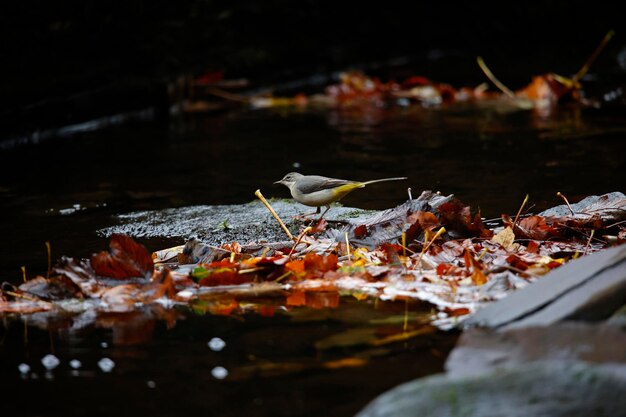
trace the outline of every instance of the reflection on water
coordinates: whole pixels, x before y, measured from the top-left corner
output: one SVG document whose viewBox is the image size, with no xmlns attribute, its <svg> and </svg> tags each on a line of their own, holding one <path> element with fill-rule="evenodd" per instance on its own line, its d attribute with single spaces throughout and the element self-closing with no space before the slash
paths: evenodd
<svg viewBox="0 0 626 417">
<path fill-rule="evenodd" d="M 439 371 L 456 336 L 439 333 L 429 326 L 422 325 L 428 310 L 417 304 L 381 302 L 360 302 L 347 297 L 341 301 L 340 308 L 320 308 L 298 307 L 269 314 L 258 308 L 241 315 L 213 315 L 197 309 L 195 314 L 184 310 L 145 309 L 129 314 L 114 313 L 85 316 L 60 317 L 36 315 L 20 320 L 5 320 L 2 348 L 2 377 L 20 415 L 47 414 L 47 404 L 70 401 L 73 407 L 58 405 L 65 415 L 83 415 L 86 409 L 97 415 L 131 415 L 148 410 L 160 410 L 159 415 L 174 415 L 182 410 L 194 411 L 213 410 L 222 415 L 351 415 L 377 393 L 401 381 Z M 402 334 L 407 325 L 411 336 L 395 343 L 390 336 Z M 37 394 L 40 402 L 29 402 L 27 396 Z"/>
<path fill-rule="evenodd" d="M 273 109 L 184 117 L 167 125 L 126 126 L 0 152 L 0 234 L 0 272 L 4 281 L 20 282 L 20 266 L 25 265 L 30 276 L 46 271 L 47 259 L 44 241 L 51 241 L 53 255 L 87 256 L 106 247 L 106 239 L 95 232 L 114 224 L 116 214 L 189 205 L 245 203 L 254 199 L 254 190 L 261 188 L 265 196 L 287 197 L 287 189 L 271 185 L 296 166 L 300 172 L 360 180 L 407 175 L 414 196 L 426 188 L 454 194 L 489 217 L 516 211 L 527 192 L 535 212 L 561 202 L 554 196 L 558 190 L 574 202 L 587 195 L 625 190 L 626 119 L 610 112 L 564 108 L 548 115 L 490 107 L 459 105 L 441 109 L 372 107 L 343 109 Z M 405 304 L 371 304 L 337 298 L 338 308 L 298 307 L 286 312 L 254 308 L 237 315 L 219 315 L 198 305 L 194 312 L 154 307 L 131 313 L 81 313 L 68 317 L 30 316 L 22 321 L 4 317 L 0 344 L 1 376 L 11 410 L 23 415 L 171 415 L 210 410 L 218 416 L 351 415 L 382 390 L 417 376 L 438 372 L 456 336 L 427 331 L 405 341 L 378 346 L 369 343 L 403 331 Z M 378 209 L 393 207 L 407 199 L 405 188 L 381 186 L 347 196 L 345 205 Z M 152 251 L 182 243 L 164 237 L 141 241 Z M 417 322 L 424 306 L 410 306 L 408 318 Z M 40 361 L 52 354 L 59 364 L 49 369 Z"/>
</svg>

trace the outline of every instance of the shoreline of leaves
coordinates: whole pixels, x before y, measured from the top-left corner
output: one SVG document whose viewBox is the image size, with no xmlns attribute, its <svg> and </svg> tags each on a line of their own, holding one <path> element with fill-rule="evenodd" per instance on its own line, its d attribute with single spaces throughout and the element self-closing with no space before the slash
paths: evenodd
<svg viewBox="0 0 626 417">
<path fill-rule="evenodd" d="M 157 303 L 167 309 L 179 304 L 209 314 L 233 315 L 254 312 L 268 316 L 278 311 L 306 306 L 312 308 L 334 308 L 340 305 L 342 297 L 350 296 L 360 300 L 417 300 L 433 307 L 432 324 L 443 329 L 450 328 L 482 307 L 528 284 L 570 260 L 626 241 L 626 198 L 621 192 L 588 198 L 571 206 L 561 206 L 536 215 L 521 216 L 518 220 L 503 214 L 501 226 L 489 229 L 479 215 L 453 197 L 424 192 L 420 197 L 357 224 L 337 225 L 317 224 L 316 235 L 302 234 L 299 241 L 244 245 L 235 242 L 216 247 L 191 239 L 183 246 L 151 253 L 126 235 L 112 235 L 109 251 L 102 251 L 87 259 L 61 258 L 48 278 L 39 276 L 17 286 L 5 282 L 0 289 L 0 313 L 21 315 L 43 312 L 50 314 L 73 313 L 89 310 L 105 313 L 128 313 Z"/>
</svg>

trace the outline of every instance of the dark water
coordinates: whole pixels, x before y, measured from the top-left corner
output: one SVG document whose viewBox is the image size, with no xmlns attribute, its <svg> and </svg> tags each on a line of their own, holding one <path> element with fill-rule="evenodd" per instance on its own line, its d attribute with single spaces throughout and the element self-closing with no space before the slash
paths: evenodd
<svg viewBox="0 0 626 417">
<path fill-rule="evenodd" d="M 381 185 L 353 193 L 344 200 L 345 205 L 376 209 L 391 208 L 407 199 L 407 185 L 416 196 L 423 188 L 454 194 L 489 217 L 516 211 L 527 193 L 534 212 L 562 202 L 554 196 L 558 190 L 574 202 L 587 195 L 625 190 L 626 118 L 622 112 L 562 108 L 548 116 L 529 111 L 504 112 L 491 107 L 456 106 L 444 109 L 370 107 L 345 110 L 252 110 L 174 119 L 167 123 L 134 125 L 83 134 L 0 152 L 0 272 L 4 281 L 19 282 L 23 264 L 31 275 L 44 272 L 47 264 L 44 242 L 50 240 L 54 259 L 62 254 L 80 257 L 105 248 L 108 242 L 95 231 L 115 223 L 115 213 L 199 204 L 236 204 L 251 201 L 259 187 L 266 196 L 287 197 L 287 190 L 271 184 L 291 170 L 359 180 L 396 176 L 409 176 L 408 183 Z M 377 325 L 375 320 L 403 314 L 403 308 L 343 300 L 339 309 L 301 310 L 266 318 L 254 312 L 240 317 L 182 314 L 169 329 L 163 320 L 147 319 L 150 315 L 120 321 L 96 322 L 71 330 L 67 321 L 37 326 L 36 316 L 25 323 L 5 318 L 0 347 L 2 386 L 12 409 L 22 415 L 177 415 L 199 411 L 211 415 L 351 415 L 382 390 L 415 377 L 441 371 L 445 356 L 457 336 L 434 333 L 385 347 L 389 350 L 376 354 L 361 346 L 319 352 L 314 342 L 362 326 L 374 326 L 384 333 L 385 325 Z M 269 375 L 240 371 L 248 365 L 265 363 L 310 364 Z M 336 370 L 319 369 L 320 362 L 365 354 L 366 365 Z M 142 242 L 152 251 L 183 242 L 165 237 Z M 47 374 L 40 360 L 52 351 L 62 363 Z M 206 343 L 215 336 L 227 342 L 222 352 L 211 351 Z M 219 365 L 240 379 L 217 379 L 211 372 Z M 106 356 L 116 364 L 110 373 L 103 372 L 96 363 Z M 32 370 L 23 377 L 17 369 L 20 362 L 29 364 Z M 79 359 L 83 367 L 73 373 L 69 360 Z"/>
</svg>

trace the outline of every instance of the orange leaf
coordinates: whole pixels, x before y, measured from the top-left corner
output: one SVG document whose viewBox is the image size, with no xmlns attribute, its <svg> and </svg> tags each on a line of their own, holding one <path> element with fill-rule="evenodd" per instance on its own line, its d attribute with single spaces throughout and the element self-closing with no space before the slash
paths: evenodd
<svg viewBox="0 0 626 417">
<path fill-rule="evenodd" d="M 445 313 L 452 317 L 460 316 L 470 314 L 471 312 L 468 308 L 462 307 L 460 308 L 446 308 L 444 309 Z"/>
<path fill-rule="evenodd" d="M 331 253 L 327 255 L 321 255 L 314 253 L 308 253 L 304 259 L 304 269 L 308 272 L 324 272 L 337 269 L 337 264 L 338 260 L 337 255 Z"/>
<path fill-rule="evenodd" d="M 291 306 L 301 306 L 306 304 L 306 295 L 304 291 L 294 291 L 290 294 L 289 294 L 286 300 L 286 305 Z"/>
<path fill-rule="evenodd" d="M 295 260 L 293 261 L 287 262 L 285 265 L 285 269 L 286 269 L 293 272 L 297 274 L 304 272 L 305 268 L 305 261 L 303 260 Z"/>
<path fill-rule="evenodd" d="M 482 285 L 486 283 L 487 282 L 487 278 L 483 272 L 479 269 L 478 268 L 474 268 L 474 270 L 471 276 L 472 282 L 476 285 Z"/>
<path fill-rule="evenodd" d="M 340 297 L 338 292 L 310 292 L 306 294 L 306 306 L 316 309 L 327 308 L 335 308 L 339 306 Z"/>
<path fill-rule="evenodd" d="M 201 286 L 208 286 L 231 285 L 239 285 L 248 282 L 249 279 L 248 274 L 239 274 L 233 270 L 225 270 L 227 271 L 212 272 L 206 277 L 200 280 L 198 284 Z"/>
</svg>

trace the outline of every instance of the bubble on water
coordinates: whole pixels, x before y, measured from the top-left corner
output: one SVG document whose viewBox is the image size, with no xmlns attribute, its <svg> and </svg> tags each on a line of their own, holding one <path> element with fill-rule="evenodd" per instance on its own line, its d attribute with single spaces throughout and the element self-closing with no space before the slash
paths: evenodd
<svg viewBox="0 0 626 417">
<path fill-rule="evenodd" d="M 29 365 L 25 363 L 22 363 L 18 365 L 18 369 L 21 374 L 27 374 L 30 370 L 31 369 Z"/>
<path fill-rule="evenodd" d="M 217 379 L 223 379 L 227 377 L 228 375 L 228 370 L 221 366 L 216 366 L 218 367 L 214 367 L 211 371 L 212 376 Z"/>
<path fill-rule="evenodd" d="M 55 356 L 51 354 L 48 354 L 41 359 L 41 362 L 43 365 L 47 370 L 51 370 L 55 368 L 60 364 L 60 360 Z"/>
<path fill-rule="evenodd" d="M 225 341 L 222 339 L 218 337 L 213 337 L 208 343 L 209 348 L 214 351 L 219 351 L 223 350 L 226 345 Z"/>
<path fill-rule="evenodd" d="M 79 360 L 75 359 L 74 359 L 69 362 L 70 367 L 74 369 L 78 369 L 81 368 L 82 364 Z"/>
<path fill-rule="evenodd" d="M 115 367 L 115 363 L 110 359 L 105 357 L 98 361 L 98 365 L 100 369 L 104 372 L 111 372 L 114 367 Z"/>
<path fill-rule="evenodd" d="M 154 389 L 156 386 L 156 385 L 155 381 L 151 380 L 149 380 L 148 382 L 147 380 L 147 384 L 146 382 L 148 388 Z"/>
</svg>

